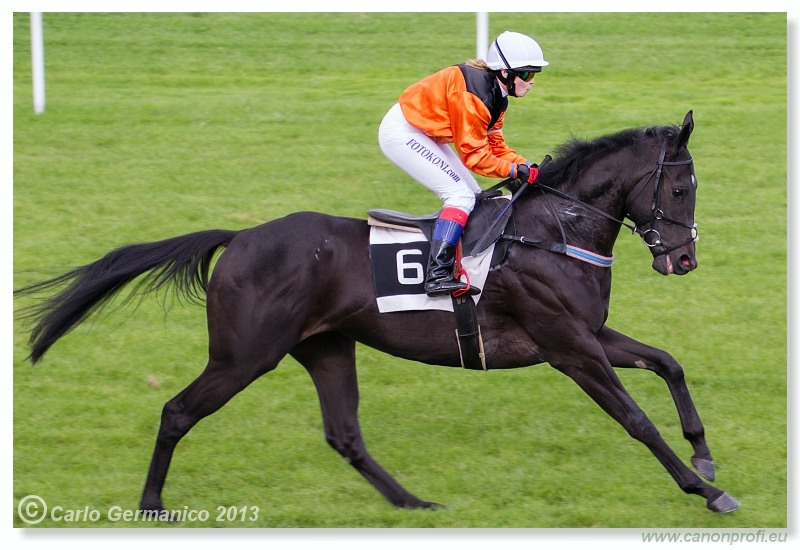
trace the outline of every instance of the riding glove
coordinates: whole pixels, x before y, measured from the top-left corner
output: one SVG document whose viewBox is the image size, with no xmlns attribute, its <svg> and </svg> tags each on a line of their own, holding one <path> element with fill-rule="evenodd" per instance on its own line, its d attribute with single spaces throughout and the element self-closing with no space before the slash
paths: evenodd
<svg viewBox="0 0 800 550">
<path fill-rule="evenodd" d="M 532 185 L 536 181 L 539 172 L 537 166 L 532 164 L 516 164 L 514 168 L 513 174 L 515 178 Z"/>
</svg>

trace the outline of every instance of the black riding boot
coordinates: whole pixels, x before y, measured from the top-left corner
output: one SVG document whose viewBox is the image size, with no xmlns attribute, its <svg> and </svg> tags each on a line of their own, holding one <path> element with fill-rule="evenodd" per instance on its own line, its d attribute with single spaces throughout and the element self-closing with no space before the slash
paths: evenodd
<svg viewBox="0 0 800 550">
<path fill-rule="evenodd" d="M 454 278 L 454 270 L 456 245 L 440 240 L 432 240 L 426 281 L 424 285 L 425 292 L 429 296 L 435 296 L 447 294 L 451 294 L 456 291 L 466 289 L 469 285 Z M 476 286 L 470 286 L 469 295 L 475 295 L 481 292 Z"/>
</svg>

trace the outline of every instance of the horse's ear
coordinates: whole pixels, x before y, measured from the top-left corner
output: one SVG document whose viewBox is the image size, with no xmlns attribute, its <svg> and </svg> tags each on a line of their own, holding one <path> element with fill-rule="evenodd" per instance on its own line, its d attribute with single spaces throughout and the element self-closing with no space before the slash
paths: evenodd
<svg viewBox="0 0 800 550">
<path fill-rule="evenodd" d="M 694 125 L 693 120 L 693 114 L 691 110 L 686 114 L 684 119 L 679 137 L 676 146 L 676 152 L 683 148 L 687 146 L 690 136 L 693 130 Z"/>
</svg>

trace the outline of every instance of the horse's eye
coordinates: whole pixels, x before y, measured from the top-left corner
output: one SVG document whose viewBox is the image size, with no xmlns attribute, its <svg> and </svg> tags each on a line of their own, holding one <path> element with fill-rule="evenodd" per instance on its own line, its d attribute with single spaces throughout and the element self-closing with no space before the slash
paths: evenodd
<svg viewBox="0 0 800 550">
<path fill-rule="evenodd" d="M 677 188 L 672 191 L 672 193 L 673 197 L 678 200 L 680 200 L 684 198 L 686 194 L 686 190 L 682 188 Z"/>
</svg>

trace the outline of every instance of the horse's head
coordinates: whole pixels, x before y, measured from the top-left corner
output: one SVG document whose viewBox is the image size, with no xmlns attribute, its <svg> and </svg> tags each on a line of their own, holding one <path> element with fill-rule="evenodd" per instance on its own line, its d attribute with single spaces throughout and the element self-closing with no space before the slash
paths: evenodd
<svg viewBox="0 0 800 550">
<path fill-rule="evenodd" d="M 639 182 L 630 194 L 627 203 L 628 216 L 636 225 L 635 231 L 639 233 L 653 255 L 653 269 L 664 275 L 674 274 L 683 275 L 697 268 L 695 253 L 695 242 L 698 237 L 694 216 L 697 184 L 692 159 L 687 148 L 687 144 L 693 129 L 692 111 L 688 111 L 679 132 L 661 141 L 658 161 L 653 171 Z"/>
</svg>

